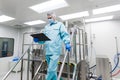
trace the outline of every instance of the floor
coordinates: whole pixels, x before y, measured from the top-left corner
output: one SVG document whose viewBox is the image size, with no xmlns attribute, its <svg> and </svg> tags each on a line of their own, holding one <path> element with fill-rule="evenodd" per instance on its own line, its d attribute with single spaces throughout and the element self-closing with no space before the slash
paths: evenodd
<svg viewBox="0 0 120 80">
<path fill-rule="evenodd" d="M 20 80 L 20 72 L 16 73 L 13 72 L 8 77 L 6 80 Z M 23 72 L 23 80 L 27 80 L 27 77 L 26 77 L 27 75 L 26 74 L 28 73 L 25 71 Z M 0 80 L 2 80 L 3 77 L 4 75 L 3 76 L 0 76 Z M 115 78 L 111 80 L 120 80 L 120 79 L 116 79 Z M 28 79 L 31 80 L 31 78 Z M 94 79 L 91 79 L 91 80 L 94 80 Z M 32 77 L 30 76 L 30 77 Z M 30 74 L 31 75 L 31 74 Z"/>
<path fill-rule="evenodd" d="M 18 72 L 12 72 L 7 78 L 6 80 L 20 80 L 20 74 L 22 73 Z M 23 80 L 27 80 L 27 74 L 26 76 L 27 72 L 28 71 L 24 71 L 23 74 Z M 2 79 L 4 75 L 1 75 L 0 78 L 0 80 L 2 80 Z M 30 76 L 29 80 L 31 80 L 31 73 Z"/>
</svg>

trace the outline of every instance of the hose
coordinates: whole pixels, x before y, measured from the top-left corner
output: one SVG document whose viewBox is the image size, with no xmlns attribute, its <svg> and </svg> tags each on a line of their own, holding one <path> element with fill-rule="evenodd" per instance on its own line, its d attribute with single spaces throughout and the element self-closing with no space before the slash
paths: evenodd
<svg viewBox="0 0 120 80">
<path fill-rule="evenodd" d="M 94 61 L 92 59 L 94 58 L 93 55 L 96 57 L 96 51 L 94 47 L 92 47 L 92 52 L 88 53 L 91 54 L 89 56 L 90 60 L 89 58 L 90 62 Z M 92 67 L 94 68 L 96 64 L 94 65 L 88 69 L 92 69 Z M 89 49 L 90 51 L 90 46 Z"/>
<path fill-rule="evenodd" d="M 120 75 L 120 69 L 118 72 L 112 75 L 112 77 L 117 76 L 119 73 Z"/>
<path fill-rule="evenodd" d="M 119 62 L 119 57 L 117 52 L 117 62 L 115 66 L 110 73 L 114 72 L 115 70 L 118 66 Z"/>
<path fill-rule="evenodd" d="M 117 57 L 118 56 L 120 56 L 120 54 L 119 52 L 116 56 L 115 54 L 114 61 L 115 66 L 116 65 L 118 60 Z M 120 66 L 117 67 L 120 68 Z"/>
<path fill-rule="evenodd" d="M 116 56 L 115 54 L 114 61 L 115 65 L 119 64 L 119 58 L 120 54 L 119 52 Z M 114 74 L 112 74 L 112 77 L 117 76 L 119 73 L 120 75 L 120 70 L 118 70 L 118 72 Z M 120 68 L 119 66 L 116 67 L 119 67 Z"/>
<path fill-rule="evenodd" d="M 102 76 L 100 76 L 96 79 L 98 80 L 102 80 Z"/>
<path fill-rule="evenodd" d="M 97 66 L 95 65 L 89 68 L 90 69 L 91 69 Z"/>
</svg>

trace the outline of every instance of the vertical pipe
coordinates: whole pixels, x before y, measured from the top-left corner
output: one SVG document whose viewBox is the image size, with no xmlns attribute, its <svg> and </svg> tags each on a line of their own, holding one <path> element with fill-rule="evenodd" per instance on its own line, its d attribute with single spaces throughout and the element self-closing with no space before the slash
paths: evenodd
<svg viewBox="0 0 120 80">
<path fill-rule="evenodd" d="M 35 62 L 33 60 L 32 62 L 31 66 L 32 64 L 32 67 L 31 76 L 32 74 L 31 79 L 33 79 L 35 71 L 34 70 L 35 66 L 34 68 Z M 32 47 L 31 48 L 33 49 L 31 49 L 33 52 L 34 44 L 33 46 L 34 42 L 33 40 L 32 42 Z M 34 55 L 32 53 L 32 59 L 34 59 Z M 31 33 L 34 34 L 34 32 Z"/>
<path fill-rule="evenodd" d="M 75 59 L 75 63 L 77 63 L 77 53 L 76 42 L 76 34 L 73 36 L 75 36 L 74 39 L 75 43 L 74 41 L 74 49 Z"/>
<path fill-rule="evenodd" d="M 28 56 L 27 69 L 27 80 L 29 80 L 29 76 L 30 66 L 30 50 L 32 47 L 28 49 Z M 32 26 L 31 29 L 31 31 L 33 34 L 32 30 Z M 33 42 L 31 43 L 33 44 Z M 32 46 L 33 46 L 34 45 L 32 45 Z"/>
<path fill-rule="evenodd" d="M 68 21 L 65 21 L 65 26 L 68 32 Z M 64 53 L 66 52 L 66 50 L 64 46 Z M 64 54 L 65 55 L 65 54 Z"/>
<path fill-rule="evenodd" d="M 118 42 L 117 37 L 115 37 L 116 43 L 116 51 L 118 54 Z"/>
<path fill-rule="evenodd" d="M 87 60 L 88 62 L 88 49 L 87 38 L 87 33 L 85 31 L 85 47 Z"/>
<path fill-rule="evenodd" d="M 65 21 L 65 26 L 68 30 L 68 21 Z"/>
<path fill-rule="evenodd" d="M 68 54 L 67 60 L 68 64 L 67 66 L 67 70 L 68 74 L 67 72 L 68 76 L 68 80 L 70 80 L 70 73 L 69 60 L 69 55 L 71 54 Z M 68 21 L 65 21 L 65 25 L 68 31 Z"/>
<path fill-rule="evenodd" d="M 31 79 L 33 79 L 35 71 L 34 70 L 35 61 L 32 61 L 32 70 L 31 75 L 32 73 Z M 34 59 L 34 58 L 33 57 L 33 59 Z"/>
<path fill-rule="evenodd" d="M 93 47 L 92 34 L 92 26 L 91 25 L 93 24 L 90 24 L 90 59 L 89 59 L 92 63 L 92 58 L 91 60 L 93 51 Z M 89 63 L 90 65 L 90 62 Z"/>
<path fill-rule="evenodd" d="M 21 80 L 23 80 L 23 58 L 21 61 Z M 24 51 L 24 36 L 25 34 L 23 32 L 23 37 L 22 50 L 22 55 Z"/>
<path fill-rule="evenodd" d="M 81 44 L 80 46 L 81 43 L 81 39 L 80 41 L 81 36 L 80 31 L 78 28 L 79 34 L 79 61 L 81 61 Z"/>
<path fill-rule="evenodd" d="M 29 80 L 29 74 L 30 66 L 29 68 L 30 64 L 30 47 L 28 50 L 28 58 L 27 69 L 27 80 Z"/>
<path fill-rule="evenodd" d="M 84 33 L 82 29 L 82 42 L 83 54 L 83 60 L 85 60 L 85 49 L 84 38 Z"/>
<path fill-rule="evenodd" d="M 84 50 L 83 57 L 84 61 L 86 58 L 86 51 L 85 48 L 86 50 L 85 45 L 86 45 L 85 42 L 85 31 L 86 33 L 85 26 L 85 20 L 83 16 L 83 52 Z"/>
<path fill-rule="evenodd" d="M 74 53 L 74 40 L 73 42 L 74 38 L 74 31 L 72 27 L 70 31 L 72 32 L 70 32 L 71 34 L 71 40 L 70 40 L 72 48 L 71 46 L 71 48 L 70 57 L 74 58 L 71 56 L 75 56 L 73 55 Z"/>
<path fill-rule="evenodd" d="M 21 60 L 21 80 L 23 80 L 23 60 Z"/>
<path fill-rule="evenodd" d="M 23 67 L 24 65 L 23 60 L 22 58 L 21 65 L 21 80 L 23 80 Z"/>
<path fill-rule="evenodd" d="M 85 23 L 85 18 L 83 16 L 83 28 L 84 32 L 86 32 Z"/>
<path fill-rule="evenodd" d="M 20 42 L 20 30 L 18 28 L 18 33 L 17 42 Z M 20 47 L 16 48 L 18 49 L 18 51 L 20 51 Z M 18 54 L 16 55 L 20 57 L 20 54 Z M 21 45 L 20 44 L 20 46 L 21 46 Z M 18 52 L 18 53 L 19 53 L 19 52 Z"/>
</svg>

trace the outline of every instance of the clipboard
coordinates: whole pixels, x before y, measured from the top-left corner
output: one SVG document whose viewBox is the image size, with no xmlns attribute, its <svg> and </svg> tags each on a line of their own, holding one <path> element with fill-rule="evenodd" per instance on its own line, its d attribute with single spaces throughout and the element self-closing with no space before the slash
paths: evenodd
<svg viewBox="0 0 120 80">
<path fill-rule="evenodd" d="M 34 38 L 38 38 L 40 42 L 41 41 L 50 41 L 50 39 L 43 33 L 40 33 L 36 34 L 32 34 L 30 35 Z"/>
</svg>

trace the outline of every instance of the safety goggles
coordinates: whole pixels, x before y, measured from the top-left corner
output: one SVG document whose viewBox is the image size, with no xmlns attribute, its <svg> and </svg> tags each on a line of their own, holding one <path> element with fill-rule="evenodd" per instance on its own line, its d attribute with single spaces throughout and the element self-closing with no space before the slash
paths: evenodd
<svg viewBox="0 0 120 80">
<path fill-rule="evenodd" d="M 50 19 L 52 19 L 52 17 L 47 18 Z"/>
</svg>

